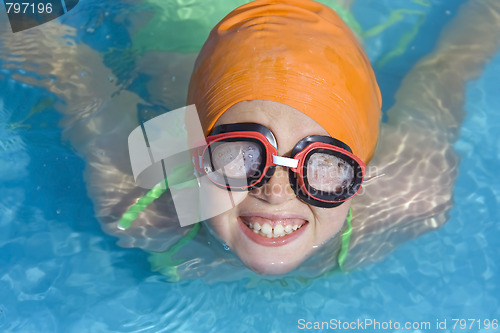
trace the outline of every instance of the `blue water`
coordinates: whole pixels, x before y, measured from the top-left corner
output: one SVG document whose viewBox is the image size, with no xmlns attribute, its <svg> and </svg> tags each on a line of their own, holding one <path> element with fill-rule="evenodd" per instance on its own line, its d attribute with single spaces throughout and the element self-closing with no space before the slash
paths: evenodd
<svg viewBox="0 0 500 333">
<path fill-rule="evenodd" d="M 498 261 L 500 253 L 500 181 L 496 173 L 500 168 L 500 93 L 500 51 L 487 66 L 479 79 L 467 84 L 466 101 L 467 115 L 455 147 L 461 158 L 459 173 L 454 192 L 456 201 L 448 223 L 440 230 L 407 243 L 381 262 L 349 274 L 317 279 L 305 286 L 289 285 L 265 281 L 252 285 L 245 281 L 208 284 L 202 280 L 167 283 L 164 277 L 151 271 L 144 251 L 116 247 L 115 239 L 102 233 L 93 212 L 82 175 L 84 163 L 61 137 L 60 116 L 53 107 L 54 96 L 43 89 L 15 80 L 19 70 L 0 59 L 0 332 L 271 332 L 300 331 L 299 320 L 311 322 L 335 319 L 348 322 L 369 319 L 385 322 L 430 322 L 432 330 L 412 329 L 404 332 L 499 332 L 499 329 L 480 330 L 476 324 L 470 330 L 453 327 L 453 319 L 500 320 L 500 269 Z M 393 9 L 412 7 L 422 14 L 406 14 L 404 19 L 375 36 L 367 38 L 366 48 L 374 65 L 394 48 L 397 42 L 423 15 L 425 20 L 409 47 L 384 65 L 374 66 L 384 95 L 385 109 L 392 105 L 394 94 L 402 79 L 416 61 L 434 48 L 438 31 L 451 20 L 460 2 L 432 1 L 429 7 L 411 1 L 386 1 L 366 6 L 367 1 L 357 1 L 352 11 L 365 30 L 385 21 Z M 102 52 L 111 49 L 110 43 L 123 48 L 129 41 L 121 26 L 111 19 L 119 10 L 126 13 L 128 6 L 88 0 L 80 3 L 62 22 L 78 28 L 78 41 Z M 447 329 L 436 329 L 436 320 L 447 321 Z M 41 104 L 46 106 L 42 112 L 29 113 Z M 5 24 L 5 12 L 0 12 L 0 23 Z M 100 8 L 106 9 L 109 15 L 101 15 Z"/>
</svg>

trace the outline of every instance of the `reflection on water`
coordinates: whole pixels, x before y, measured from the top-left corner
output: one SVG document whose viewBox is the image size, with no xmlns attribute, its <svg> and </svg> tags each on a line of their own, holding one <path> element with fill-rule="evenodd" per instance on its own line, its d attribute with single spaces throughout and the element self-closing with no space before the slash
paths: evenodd
<svg viewBox="0 0 500 333">
<path fill-rule="evenodd" d="M 114 11 L 97 4 L 72 12 L 61 21 L 50 22 L 40 27 L 15 34 L 11 34 L 5 21 L 1 27 L 1 76 L 45 91 L 17 122 L 5 124 L 13 110 L 1 110 L 2 126 L 0 150 L 16 155 L 17 174 L 4 172 L 3 179 L 18 179 L 26 175 L 22 166 L 29 163 L 29 156 L 23 152 L 23 140 L 14 131 L 35 114 L 55 109 L 63 116 L 59 124 L 63 130 L 63 136 L 86 161 L 85 178 L 89 195 L 93 200 L 95 212 L 105 231 L 120 238 L 120 245 L 161 252 L 168 250 L 191 230 L 178 227 L 169 194 L 149 207 L 127 232 L 116 229 L 116 219 L 145 192 L 134 184 L 130 168 L 127 149 L 127 135 L 139 125 L 138 106 L 147 113 L 184 106 L 189 78 L 198 49 L 210 28 L 228 9 L 228 4 L 166 2 L 149 0 L 139 5 L 126 1 L 114 4 Z M 465 81 L 478 77 L 486 60 L 497 50 L 499 41 L 491 31 L 498 28 L 498 1 L 470 1 L 445 31 L 435 51 L 422 60 L 407 76 L 396 95 L 396 103 L 388 113 L 388 122 L 383 124 L 378 150 L 372 164 L 384 176 L 366 184 L 362 195 L 354 201 L 354 232 L 348 264 L 349 268 L 379 260 L 404 241 L 441 226 L 447 219 L 447 213 L 452 206 L 452 190 L 456 174 L 457 159 L 452 147 L 463 119 Z M 224 262 L 243 268 L 232 254 L 221 254 L 218 247 L 207 246 L 203 228 L 192 247 L 183 249 L 183 256 L 192 260 L 175 262 L 174 266 L 187 275 L 197 276 L 209 267 L 220 266 Z M 322 273 L 334 267 L 336 251 L 328 249 L 306 264 L 306 268 L 314 267 L 320 262 L 332 262 L 314 273 L 304 272 L 305 276 Z M 123 35 L 116 39 L 111 38 L 113 31 L 103 35 L 98 47 L 85 42 L 100 29 L 116 27 Z M 323 247 L 338 247 L 339 239 L 334 239 Z M 82 26 L 63 24 L 76 17 Z M 160 259 L 157 254 L 152 260 L 169 262 L 170 257 Z M 2 163 L 3 171 L 12 167 Z"/>
</svg>

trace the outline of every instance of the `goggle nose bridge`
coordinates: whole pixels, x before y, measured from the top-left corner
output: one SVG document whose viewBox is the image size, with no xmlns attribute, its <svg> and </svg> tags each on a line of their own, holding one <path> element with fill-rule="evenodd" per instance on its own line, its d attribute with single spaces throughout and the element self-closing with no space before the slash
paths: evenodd
<svg viewBox="0 0 500 333">
<path fill-rule="evenodd" d="M 273 164 L 280 166 L 283 166 L 295 169 L 297 168 L 299 161 L 298 159 L 291 158 L 275 155 L 274 154 L 272 155 L 273 159 Z"/>
</svg>

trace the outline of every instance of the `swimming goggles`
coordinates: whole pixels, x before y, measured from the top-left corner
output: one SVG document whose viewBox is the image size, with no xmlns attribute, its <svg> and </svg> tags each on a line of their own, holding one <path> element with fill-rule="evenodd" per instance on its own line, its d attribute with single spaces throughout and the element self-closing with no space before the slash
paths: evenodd
<svg viewBox="0 0 500 333">
<path fill-rule="evenodd" d="M 353 154 L 348 145 L 332 137 L 316 135 L 308 136 L 299 141 L 291 151 L 290 157 L 279 156 L 275 137 L 269 129 L 262 125 L 254 123 L 237 123 L 221 125 L 215 128 L 206 139 L 207 145 L 199 149 L 193 162 L 198 173 L 207 175 L 211 182 L 221 188 L 233 191 L 242 191 L 255 189 L 261 187 L 269 181 L 273 175 L 277 166 L 289 167 L 289 179 L 290 185 L 297 197 L 304 202 L 315 206 L 329 208 L 338 206 L 358 193 L 362 184 L 366 168 L 365 164 Z"/>
</svg>

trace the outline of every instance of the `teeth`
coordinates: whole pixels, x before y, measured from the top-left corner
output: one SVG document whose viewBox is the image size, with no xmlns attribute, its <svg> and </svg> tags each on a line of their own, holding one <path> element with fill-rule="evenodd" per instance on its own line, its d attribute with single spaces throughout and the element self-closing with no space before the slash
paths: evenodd
<svg viewBox="0 0 500 333">
<path fill-rule="evenodd" d="M 266 223 L 262 225 L 258 223 L 249 223 L 248 226 L 254 232 L 259 234 L 262 236 L 269 238 L 277 238 L 282 237 L 295 231 L 303 225 L 288 225 L 284 226 L 280 224 L 277 225 L 273 228 L 270 224 Z"/>
<path fill-rule="evenodd" d="M 261 232 L 267 235 L 271 235 L 273 230 L 270 224 L 266 223 L 265 223 L 262 225 Z"/>
<path fill-rule="evenodd" d="M 278 225 L 275 226 L 273 230 L 274 232 L 274 234 L 280 235 L 284 234 L 284 228 L 283 226 L 278 224 Z"/>
</svg>

